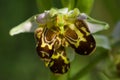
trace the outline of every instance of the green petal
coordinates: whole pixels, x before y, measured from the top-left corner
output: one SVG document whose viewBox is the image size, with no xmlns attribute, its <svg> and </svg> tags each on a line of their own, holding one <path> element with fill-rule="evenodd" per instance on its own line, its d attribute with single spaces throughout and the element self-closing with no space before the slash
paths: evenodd
<svg viewBox="0 0 120 80">
<path fill-rule="evenodd" d="M 32 16 L 32 17 L 20 24 L 11 29 L 9 33 L 12 37 L 13 36 L 17 34 L 28 32 L 35 32 L 33 31 L 37 28 L 35 27 L 38 27 L 38 25 L 36 21 L 36 17 L 34 16 Z"/>
</svg>

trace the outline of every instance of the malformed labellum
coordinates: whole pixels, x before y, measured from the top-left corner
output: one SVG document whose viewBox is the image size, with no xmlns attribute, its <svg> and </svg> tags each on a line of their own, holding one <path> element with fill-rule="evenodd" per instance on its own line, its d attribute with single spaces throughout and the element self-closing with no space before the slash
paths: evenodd
<svg viewBox="0 0 120 80">
<path fill-rule="evenodd" d="M 79 19 L 79 14 L 78 14 L 74 16 L 72 15 L 74 14 L 76 10 L 67 15 L 68 14 L 63 14 L 59 12 L 55 11 L 57 12 L 50 18 L 49 17 L 49 21 L 48 21 L 44 24 L 39 23 L 40 25 L 41 26 L 37 28 L 35 32 L 35 36 L 37 40 L 37 45 L 36 47 L 38 54 L 42 59 L 45 63 L 46 66 L 49 67 L 52 72 L 56 74 L 62 74 L 66 73 L 69 69 L 70 67 L 70 63 L 69 59 L 66 54 L 65 49 L 67 47 L 72 47 L 75 51 L 77 53 L 81 55 L 88 55 L 94 51 L 96 46 L 96 43 L 94 38 L 91 34 L 89 30 L 88 26 L 84 20 L 86 18 L 82 19 Z M 48 16 L 50 17 L 48 12 Z M 70 15 L 72 16 L 69 16 Z"/>
<path fill-rule="evenodd" d="M 45 29 L 38 28 L 37 30 L 36 28 L 35 35 L 35 36 L 37 40 L 37 45 L 36 47 L 38 54 L 42 59 L 45 63 L 46 66 L 50 68 L 51 71 L 57 74 L 61 74 L 65 73 L 69 70 L 70 66 L 70 64 L 69 60 L 66 55 L 65 51 L 65 47 L 68 45 L 65 43 L 68 43 L 64 40 L 64 36 L 62 39 L 59 33 L 58 35 L 59 32 L 55 31 L 51 30 L 53 29 L 49 29 L 45 27 L 43 28 Z"/>
</svg>

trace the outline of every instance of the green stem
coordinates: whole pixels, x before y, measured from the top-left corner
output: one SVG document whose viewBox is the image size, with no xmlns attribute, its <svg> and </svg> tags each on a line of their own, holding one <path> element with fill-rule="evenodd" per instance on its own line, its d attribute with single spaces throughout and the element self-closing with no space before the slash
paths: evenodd
<svg viewBox="0 0 120 80">
<path fill-rule="evenodd" d="M 107 55 L 108 51 L 106 49 L 103 53 L 102 51 L 101 54 L 100 54 L 94 58 L 91 62 L 92 63 L 89 63 L 86 67 L 79 71 L 76 75 L 69 79 L 70 80 L 78 80 L 83 77 L 85 76 L 83 75 L 86 75 L 89 71 L 93 69 L 97 63 L 98 63 L 103 59 L 106 57 L 107 57 Z"/>
</svg>

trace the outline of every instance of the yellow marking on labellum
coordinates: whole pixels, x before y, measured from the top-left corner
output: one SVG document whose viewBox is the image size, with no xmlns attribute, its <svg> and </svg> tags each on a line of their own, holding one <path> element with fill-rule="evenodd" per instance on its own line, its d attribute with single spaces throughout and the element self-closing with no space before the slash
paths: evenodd
<svg viewBox="0 0 120 80">
<path fill-rule="evenodd" d="M 57 33 L 53 33 L 52 31 L 47 29 L 48 28 L 45 28 L 41 38 L 42 40 L 41 44 L 42 42 L 41 47 L 45 48 L 43 47 L 47 46 L 51 51 L 52 49 L 52 48 L 56 40 L 55 36 L 52 36 L 54 35 L 52 34 L 57 35 Z M 50 39 L 50 40 L 49 41 L 49 39 Z"/>
<path fill-rule="evenodd" d="M 86 36 L 89 36 L 90 34 L 86 29 L 85 27 L 81 27 L 80 29 L 84 31 L 86 34 Z"/>
<path fill-rule="evenodd" d="M 50 63 L 50 61 L 44 60 L 45 62 L 45 66 L 48 67 Z"/>
<path fill-rule="evenodd" d="M 94 46 L 91 44 L 90 47 L 91 48 Z"/>
<path fill-rule="evenodd" d="M 81 32 L 76 28 L 75 30 L 79 38 L 78 37 L 78 41 L 81 41 L 86 42 L 86 38 L 84 38 L 84 34 Z"/>
<path fill-rule="evenodd" d="M 35 36 L 37 39 L 38 41 L 40 39 L 43 29 L 44 28 L 37 28 L 35 31 Z"/>
<path fill-rule="evenodd" d="M 38 40 L 39 39 L 40 39 L 41 36 L 39 32 L 37 35 Z"/>
<path fill-rule="evenodd" d="M 75 30 L 75 26 L 76 25 L 72 24 L 67 25 L 71 28 L 69 29 Z"/>
<path fill-rule="evenodd" d="M 42 36 L 42 42 L 41 47 L 49 46 L 48 47 L 51 51 L 52 49 L 53 44 L 54 46 L 55 40 L 50 44 L 46 43 L 45 42 Z"/>
<path fill-rule="evenodd" d="M 42 57 L 45 57 L 45 53 L 42 53 Z"/>
<path fill-rule="evenodd" d="M 86 42 L 87 42 L 86 38 L 85 38 L 83 33 L 78 30 L 75 26 L 75 24 L 73 28 L 73 24 L 71 28 L 70 26 L 70 29 L 76 31 L 74 32 L 78 35 L 78 39 L 73 39 L 70 35 L 69 37 L 66 33 L 65 36 L 67 36 L 67 39 L 70 43 L 75 45 L 77 49 L 78 47 L 79 46 L 81 41 Z M 72 40 L 72 39 L 76 41 L 74 43 Z M 69 33 L 68 31 L 67 33 Z M 68 27 L 69 27 L 69 26 L 68 25 Z"/>
<path fill-rule="evenodd" d="M 62 66 L 62 72 L 65 73 L 66 68 L 65 67 L 67 66 Z M 67 68 L 68 69 L 69 69 L 68 65 Z"/>
<path fill-rule="evenodd" d="M 65 66 L 62 66 L 62 71 L 64 74 L 65 70 Z"/>
<path fill-rule="evenodd" d="M 49 67 L 52 72 L 56 74 L 63 74 L 66 73 L 69 70 L 70 67 L 70 64 L 68 58 L 65 56 L 65 54 L 61 56 L 61 55 L 58 54 L 62 54 L 62 52 L 61 53 L 58 53 L 59 51 L 57 51 L 57 53 L 54 53 L 54 58 L 52 54 L 52 57 L 51 57 L 51 62 L 50 62 Z M 54 63 L 52 63 L 52 60 Z M 65 60 L 67 60 L 66 62 Z M 63 59 L 66 58 L 66 59 Z M 63 57 L 65 57 L 63 58 Z M 59 55 L 59 56 L 58 55 Z M 57 57 L 56 56 L 57 56 Z"/>
<path fill-rule="evenodd" d="M 42 57 L 45 57 L 46 55 L 49 56 L 49 53 L 43 51 L 39 51 L 42 53 Z"/>
<path fill-rule="evenodd" d="M 49 63 L 49 65 L 50 67 L 54 65 L 54 61 L 53 61 Z"/>
<path fill-rule="evenodd" d="M 63 53 L 56 53 L 58 54 L 53 54 L 51 58 L 54 59 L 58 59 L 60 56 L 64 61 L 64 63 L 68 64 L 69 62 L 65 56 L 64 57 Z"/>
</svg>

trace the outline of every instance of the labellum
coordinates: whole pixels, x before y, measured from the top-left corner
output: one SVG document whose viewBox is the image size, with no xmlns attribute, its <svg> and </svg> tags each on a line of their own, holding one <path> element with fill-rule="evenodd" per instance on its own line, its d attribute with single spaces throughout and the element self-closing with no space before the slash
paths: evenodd
<svg viewBox="0 0 120 80">
<path fill-rule="evenodd" d="M 37 44 L 36 49 L 38 53 L 38 54 L 45 63 L 46 67 L 49 67 L 52 72 L 56 74 L 61 74 L 65 73 L 69 70 L 70 66 L 70 64 L 69 60 L 66 55 L 65 50 L 65 46 L 67 46 L 66 41 L 62 38 L 60 36 L 57 31 L 52 31 L 52 29 L 47 29 L 49 28 L 44 27 L 43 31 L 41 28 L 37 28 L 35 32 L 35 36 L 37 40 Z"/>
</svg>

